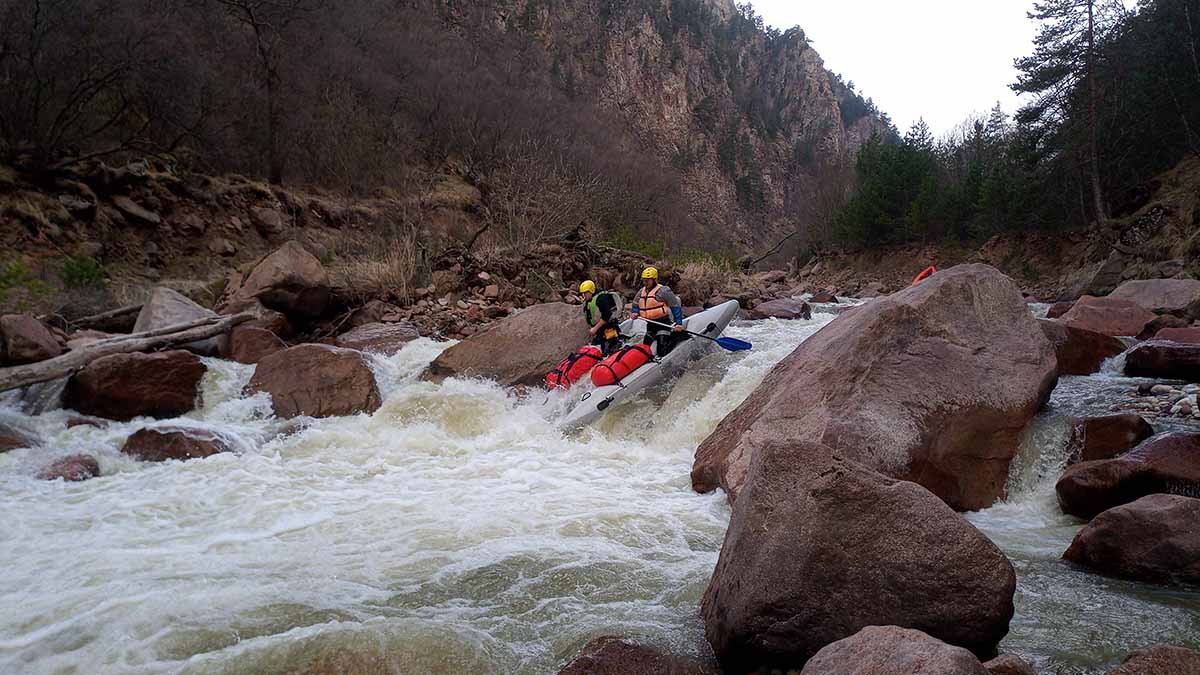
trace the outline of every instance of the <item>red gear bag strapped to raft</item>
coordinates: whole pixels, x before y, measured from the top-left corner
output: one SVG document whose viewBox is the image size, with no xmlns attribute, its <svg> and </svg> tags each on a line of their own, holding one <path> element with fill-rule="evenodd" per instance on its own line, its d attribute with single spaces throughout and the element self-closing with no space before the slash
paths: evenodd
<svg viewBox="0 0 1200 675">
<path fill-rule="evenodd" d="M 652 360 L 652 354 L 650 346 L 642 344 L 636 344 L 622 349 L 612 354 L 593 369 L 591 373 L 592 382 L 597 387 L 617 384 L 628 375 Z"/>
<path fill-rule="evenodd" d="M 913 281 L 911 285 L 915 285 L 927 278 L 936 272 L 936 268 L 933 266 L 929 266 L 916 276 Z"/>
<path fill-rule="evenodd" d="M 562 361 L 555 369 L 546 375 L 546 386 L 549 391 L 556 388 L 567 389 L 573 384 L 584 377 L 595 365 L 601 361 L 603 356 L 600 348 L 592 345 L 585 345 Z"/>
</svg>

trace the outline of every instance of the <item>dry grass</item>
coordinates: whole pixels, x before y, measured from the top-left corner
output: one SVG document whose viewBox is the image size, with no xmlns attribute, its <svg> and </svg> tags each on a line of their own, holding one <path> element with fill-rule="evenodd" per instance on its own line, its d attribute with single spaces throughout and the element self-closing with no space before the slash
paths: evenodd
<svg viewBox="0 0 1200 675">
<path fill-rule="evenodd" d="M 679 271 L 679 288 L 675 289 L 684 303 L 688 305 L 700 305 L 710 298 L 720 293 L 729 287 L 738 275 L 727 266 L 713 260 L 702 260 L 686 263 Z"/>
<path fill-rule="evenodd" d="M 416 241 L 411 237 L 398 237 L 383 241 L 364 251 L 347 255 L 339 255 L 333 264 L 330 273 L 335 284 L 346 289 L 353 297 L 362 302 L 375 299 L 393 300 L 404 306 L 411 303 L 419 271 Z"/>
</svg>

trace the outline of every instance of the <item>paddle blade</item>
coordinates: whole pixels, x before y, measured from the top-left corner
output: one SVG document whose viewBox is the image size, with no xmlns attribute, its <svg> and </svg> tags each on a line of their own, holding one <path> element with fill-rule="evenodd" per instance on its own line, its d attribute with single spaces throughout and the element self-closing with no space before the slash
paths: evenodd
<svg viewBox="0 0 1200 675">
<path fill-rule="evenodd" d="M 720 346 L 729 351 L 742 351 L 752 349 L 752 344 L 748 342 L 729 337 L 720 337 L 715 340 Z"/>
</svg>

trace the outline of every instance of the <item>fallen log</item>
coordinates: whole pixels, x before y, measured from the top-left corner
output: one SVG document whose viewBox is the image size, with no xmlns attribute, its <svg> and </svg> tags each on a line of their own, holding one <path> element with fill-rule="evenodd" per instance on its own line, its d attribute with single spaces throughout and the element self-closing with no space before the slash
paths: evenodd
<svg viewBox="0 0 1200 675">
<path fill-rule="evenodd" d="M 37 318 L 42 321 L 56 326 L 64 330 L 73 330 L 90 329 L 111 332 L 121 332 L 131 330 L 135 324 L 137 316 L 143 307 L 142 303 L 122 307 L 112 310 L 71 320 L 57 314 L 44 315 Z"/>
<path fill-rule="evenodd" d="M 5 391 L 41 382 L 53 380 L 73 374 L 95 360 L 112 354 L 146 351 L 185 344 L 209 338 L 226 332 L 235 326 L 255 318 L 252 314 L 245 313 L 222 317 L 212 317 L 140 333 L 106 339 L 51 359 L 31 364 L 0 369 L 0 391 Z"/>
</svg>

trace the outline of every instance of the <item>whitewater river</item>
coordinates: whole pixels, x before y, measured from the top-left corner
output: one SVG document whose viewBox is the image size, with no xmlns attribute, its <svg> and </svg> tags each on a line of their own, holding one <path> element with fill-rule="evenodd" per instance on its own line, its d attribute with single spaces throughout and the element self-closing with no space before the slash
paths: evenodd
<svg viewBox="0 0 1200 675">
<path fill-rule="evenodd" d="M 688 481 L 694 449 L 722 417 L 748 395 L 772 366 L 833 317 L 819 312 L 812 321 L 766 321 L 734 326 L 728 334 L 756 343 L 752 353 L 710 352 L 667 393 L 652 393 L 613 411 L 593 429 L 565 438 L 551 423 L 566 401 L 514 398 L 482 381 L 417 382 L 416 375 L 446 345 L 420 340 L 390 359 L 374 360 L 386 403 L 375 415 L 319 421 L 283 436 L 265 398 L 239 396 L 254 368 L 213 360 L 203 386 L 204 406 L 183 422 L 220 430 L 237 440 L 239 452 L 183 463 L 147 464 L 122 457 L 118 447 L 141 423 L 67 429 L 65 411 L 23 417 L 13 396 L 0 402 L 0 419 L 36 428 L 50 448 L 0 454 L 0 673 L 554 672 L 594 636 L 616 633 L 697 657 L 707 653 L 697 606 L 717 557 L 729 515 L 723 494 L 696 495 Z M 970 518 L 1007 551 L 1018 570 L 1017 615 L 1003 649 L 1026 657 L 1048 672 L 1095 673 L 1129 650 L 1156 642 L 1200 644 L 1200 594 L 1112 581 L 1072 569 L 1057 560 L 1080 525 L 1058 513 L 1052 491 L 1063 460 L 1062 415 L 1079 408 L 1107 411 L 1092 392 L 1129 383 L 1108 376 L 1065 379 L 1014 468 L 1012 500 Z M 74 485 L 32 478 L 51 459 L 81 451 L 97 455 L 104 477 Z"/>
</svg>

